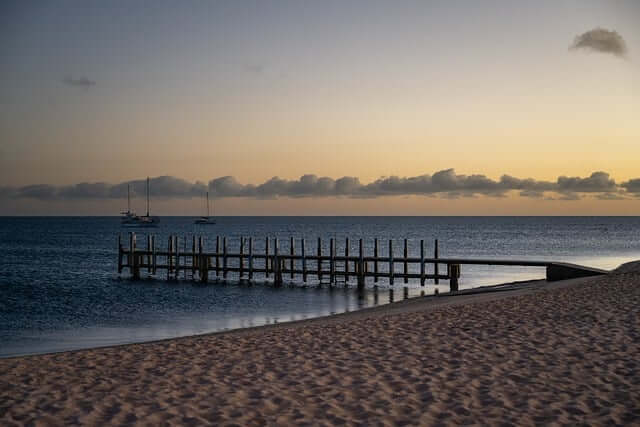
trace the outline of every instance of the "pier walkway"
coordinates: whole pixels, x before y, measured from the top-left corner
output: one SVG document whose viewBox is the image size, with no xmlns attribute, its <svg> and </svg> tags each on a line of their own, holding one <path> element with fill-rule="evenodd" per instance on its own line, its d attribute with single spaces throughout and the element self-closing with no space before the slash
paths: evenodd
<svg viewBox="0 0 640 427">
<path fill-rule="evenodd" d="M 227 279 L 231 273 L 240 280 L 254 280 L 259 276 L 279 287 L 287 279 L 305 283 L 314 278 L 321 284 L 332 286 L 339 282 L 348 283 L 350 279 L 356 279 L 358 289 L 363 289 L 368 279 L 375 284 L 381 279 L 386 279 L 391 287 L 399 280 L 408 285 L 409 281 L 418 281 L 422 287 L 429 280 L 438 285 L 441 279 L 449 282 L 450 291 L 457 292 L 462 265 L 478 265 L 546 267 L 546 280 L 551 281 L 606 274 L 607 271 L 573 264 L 548 261 L 447 258 L 438 257 L 438 240 L 434 242 L 432 258 L 426 256 L 425 241 L 420 239 L 419 256 L 409 256 L 408 240 L 404 238 L 402 257 L 395 256 L 393 246 L 394 241 L 389 239 L 386 254 L 382 254 L 378 239 L 374 239 L 372 254 L 365 254 L 363 239 L 358 239 L 358 251 L 354 254 L 349 253 L 350 246 L 348 238 L 341 254 L 337 254 L 335 238 L 329 240 L 329 253 L 324 255 L 322 240 L 318 238 L 313 253 L 308 252 L 305 239 L 289 239 L 288 251 L 281 251 L 279 240 L 266 238 L 264 248 L 261 252 L 254 251 L 254 238 L 240 237 L 238 252 L 229 252 L 226 237 L 216 237 L 214 252 L 206 250 L 203 237 L 192 236 L 191 247 L 187 249 L 187 238 L 183 239 L 183 250 L 181 251 L 178 236 L 170 236 L 165 249 L 157 248 L 154 235 L 146 235 L 146 248 L 138 248 L 136 233 L 128 234 L 128 247 L 123 246 L 121 234 L 118 238 L 118 274 L 127 269 L 131 278 L 139 279 L 142 273 L 157 277 L 159 271 L 165 273 L 168 280 L 181 278 L 208 282 L 212 275 L 217 279 Z"/>
</svg>

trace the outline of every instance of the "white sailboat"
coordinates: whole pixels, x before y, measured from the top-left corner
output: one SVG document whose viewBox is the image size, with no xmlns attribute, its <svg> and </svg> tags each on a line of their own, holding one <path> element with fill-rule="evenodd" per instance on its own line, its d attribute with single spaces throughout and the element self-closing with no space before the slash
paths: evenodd
<svg viewBox="0 0 640 427">
<path fill-rule="evenodd" d="M 130 183 L 127 186 L 127 211 L 121 212 L 122 216 L 121 221 L 121 225 L 125 227 L 129 227 L 133 225 L 136 221 L 137 216 L 135 212 L 131 211 L 130 204 Z"/>
<path fill-rule="evenodd" d="M 216 220 L 215 219 L 210 217 L 209 208 L 209 194 L 207 191 L 206 195 L 207 211 L 207 215 L 199 218 L 195 220 L 195 224 L 208 225 L 212 225 L 216 224 Z"/>
<path fill-rule="evenodd" d="M 139 216 L 132 212 L 130 208 L 130 187 L 128 184 L 128 208 L 126 212 L 122 212 L 123 216 L 121 220 L 121 225 L 124 227 L 157 227 L 159 223 L 159 218 L 150 216 L 149 209 L 149 177 L 147 177 L 146 190 L 146 194 L 147 210 L 145 216 Z"/>
</svg>

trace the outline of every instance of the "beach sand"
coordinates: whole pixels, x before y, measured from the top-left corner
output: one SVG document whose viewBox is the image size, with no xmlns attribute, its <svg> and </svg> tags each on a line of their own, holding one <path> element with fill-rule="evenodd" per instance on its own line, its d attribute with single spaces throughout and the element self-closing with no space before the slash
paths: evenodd
<svg viewBox="0 0 640 427">
<path fill-rule="evenodd" d="M 130 424 L 229 425 L 453 425 L 468 424 L 565 425 L 640 424 L 640 269 L 633 265 L 606 276 L 552 283 L 541 281 L 520 285 L 515 289 L 459 296 L 419 298 L 359 312 L 286 324 L 149 343 L 0 360 L 0 425 Z"/>
</svg>

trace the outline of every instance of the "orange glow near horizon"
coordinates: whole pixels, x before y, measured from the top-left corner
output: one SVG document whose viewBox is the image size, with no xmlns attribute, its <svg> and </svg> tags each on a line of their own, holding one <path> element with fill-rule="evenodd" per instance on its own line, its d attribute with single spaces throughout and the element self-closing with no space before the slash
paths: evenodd
<svg viewBox="0 0 640 427">
<path fill-rule="evenodd" d="M 35 6 L 6 30 L 7 65 L 2 72 L 4 104 L 0 105 L 0 189 L 34 184 L 69 185 L 85 182 L 117 183 L 147 176 L 169 175 L 194 182 L 230 175 L 242 183 L 259 184 L 274 176 L 292 180 L 306 174 L 338 178 L 351 175 L 366 184 L 383 176 L 418 176 L 453 167 L 458 174 L 482 174 L 496 181 L 503 175 L 554 181 L 560 176 L 585 176 L 604 170 L 618 183 L 640 177 L 640 92 L 637 54 L 640 50 L 639 7 L 632 3 L 596 3 L 577 9 L 567 6 L 489 5 L 467 9 L 425 3 L 401 9 L 380 5 L 364 8 L 347 3 L 336 10 L 315 5 L 283 9 L 275 5 L 256 5 L 255 15 L 218 4 L 180 11 L 190 31 L 177 31 L 167 24 L 176 11 L 160 7 L 145 21 L 148 11 L 135 10 L 121 19 L 118 35 L 96 10 L 79 8 L 77 16 Z M 637 200 L 607 201 L 587 197 L 578 202 L 524 199 L 511 195 L 505 199 L 479 198 L 458 200 L 413 197 L 393 200 L 300 199 L 258 200 L 232 199 L 221 201 L 221 211 L 236 214 L 270 212 L 358 214 L 367 212 L 416 215 L 432 211 L 441 214 L 592 214 L 620 214 L 637 210 Z M 597 26 L 614 27 L 624 37 L 630 53 L 624 57 L 600 52 L 568 51 L 574 36 Z M 25 200 L 0 212 L 47 212 L 45 205 Z M 160 205 L 165 212 L 192 212 L 196 202 Z M 87 73 L 88 79 L 61 79 L 69 73 Z M 95 23 L 95 33 L 85 34 L 86 22 Z M 104 214 L 114 210 L 113 202 L 103 202 Z"/>
</svg>

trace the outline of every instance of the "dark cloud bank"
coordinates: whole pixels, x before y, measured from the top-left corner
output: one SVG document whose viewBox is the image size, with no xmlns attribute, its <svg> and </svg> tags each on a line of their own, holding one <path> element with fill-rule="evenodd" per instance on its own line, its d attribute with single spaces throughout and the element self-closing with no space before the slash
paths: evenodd
<svg viewBox="0 0 640 427">
<path fill-rule="evenodd" d="M 182 199 L 201 197 L 208 190 L 211 196 L 219 198 L 236 197 L 267 199 L 275 198 L 330 197 L 370 198 L 386 196 L 398 196 L 417 195 L 448 198 L 481 196 L 502 197 L 515 190 L 521 197 L 566 200 L 577 200 L 588 194 L 603 200 L 618 200 L 633 197 L 640 197 L 640 178 L 618 183 L 605 172 L 595 172 L 587 177 L 574 177 L 560 176 L 554 181 L 543 181 L 530 178 L 524 179 L 504 175 L 497 181 L 480 174 L 468 175 L 456 174 L 452 168 L 433 173 L 412 177 L 384 177 L 364 185 L 357 177 L 344 177 L 337 179 L 306 174 L 297 180 L 288 180 L 274 177 L 259 185 L 239 183 L 232 175 L 213 179 L 207 184 L 200 182 L 193 183 L 171 176 L 151 177 L 150 193 L 153 198 Z M 83 183 L 67 186 L 55 186 L 43 184 L 20 187 L 0 187 L 0 199 L 25 198 L 44 200 L 121 199 L 127 196 L 127 185 L 131 188 L 132 197 L 145 195 L 146 179 L 115 184 L 101 183 Z"/>
<path fill-rule="evenodd" d="M 575 37 L 574 41 L 569 48 L 571 50 L 584 50 L 612 54 L 619 57 L 626 57 L 628 51 L 627 50 L 626 42 L 619 33 L 601 28 L 596 28 L 586 32 Z"/>
</svg>

